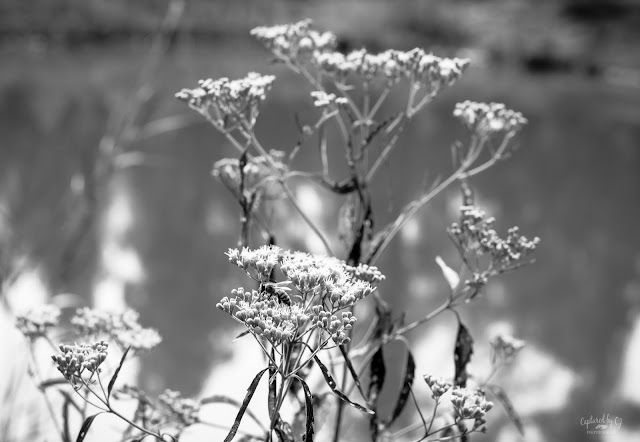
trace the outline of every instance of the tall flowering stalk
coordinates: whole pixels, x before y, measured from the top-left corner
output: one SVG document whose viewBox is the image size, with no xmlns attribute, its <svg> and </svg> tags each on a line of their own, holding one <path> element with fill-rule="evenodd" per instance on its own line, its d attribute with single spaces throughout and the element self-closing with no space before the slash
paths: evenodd
<svg viewBox="0 0 640 442">
<path fill-rule="evenodd" d="M 468 180 L 490 168 L 513 152 L 511 141 L 527 122 L 523 115 L 499 103 L 462 102 L 456 105 L 453 114 L 469 132 L 468 144 L 456 143 L 453 148 L 453 172 L 402 209 L 391 223 L 374 232 L 375 213 L 369 189 L 381 166 L 389 159 L 405 128 L 439 93 L 458 82 L 471 62 L 467 59 L 439 57 L 417 48 L 408 51 L 388 50 L 374 54 L 363 48 L 346 53 L 337 52 L 337 35 L 315 29 L 310 19 L 291 24 L 256 27 L 250 34 L 289 69 L 309 80 L 311 101 L 319 113 L 317 120 L 301 125 L 299 142 L 288 155 L 265 149 L 254 131 L 255 119 L 276 77 L 254 74 L 238 80 L 202 80 L 195 89 L 183 89 L 176 96 L 202 115 L 238 149 L 241 157 L 219 160 L 213 172 L 234 194 L 242 207 L 240 248 L 228 250 L 227 257 L 254 281 L 254 288 L 237 288 L 217 304 L 259 342 L 268 365 L 252 382 L 244 402 L 248 404 L 263 373 L 270 371 L 269 401 L 271 421 L 265 440 L 295 440 L 289 423 L 283 421 L 278 412 L 285 397 L 305 394 L 307 414 L 306 441 L 313 437 L 313 410 L 309 411 L 311 399 L 305 376 L 316 365 L 338 399 L 333 434 L 334 442 L 340 441 L 345 403 L 367 413 L 373 440 L 395 440 L 422 426 L 426 432 L 420 440 L 439 435 L 442 441 L 486 430 L 486 414 L 494 405 L 486 399 L 483 387 L 494 385 L 477 381 L 477 389 L 466 384 L 474 381 L 466 371 L 473 352 L 473 339 L 456 310 L 478 297 L 490 279 L 532 261 L 539 239 L 528 240 L 516 226 L 500 237 L 485 213 L 475 205 Z M 374 265 L 404 225 L 438 194 L 459 182 L 464 200 L 459 221 L 452 223 L 448 232 L 461 257 L 462 272 L 453 271 L 441 258 L 437 259 L 451 290 L 440 308 L 408 323 L 393 318 L 390 305 L 373 289 L 386 279 Z M 406 344 L 404 334 L 446 311 L 454 312 L 459 324 L 454 354 L 455 370 L 451 381 L 425 377 L 436 401 L 430 424 L 422 417 L 420 426 L 391 431 L 393 426 L 412 393 L 415 366 L 411 352 L 407 346 L 403 386 L 391 417 L 379 416 L 377 401 L 386 373 L 383 351 L 386 344 L 397 339 Z M 284 251 L 274 245 L 251 248 L 252 231 L 273 240 L 278 234 L 256 221 L 250 229 L 250 219 L 260 220 L 262 196 L 279 188 L 323 243 L 330 256 L 315 256 L 300 252 Z M 289 187 L 293 177 L 312 180 L 344 200 L 338 224 L 344 252 L 338 259 L 330 233 L 322 231 L 303 211 Z M 290 161 L 301 145 L 316 137 L 320 148 L 321 173 L 293 170 Z M 357 305 L 373 297 L 377 314 L 361 342 L 352 346 Z M 494 342 L 494 366 L 516 355 L 518 343 L 503 340 Z M 334 180 L 329 169 L 329 155 L 343 154 L 349 174 L 344 180 Z M 432 429 L 444 393 L 451 404 L 450 425 Z M 384 102 L 391 93 L 407 96 L 405 103 L 394 114 L 381 116 Z M 331 349 L 339 350 L 342 367 L 332 374 L 321 359 Z M 343 148 L 327 148 L 326 131 L 334 129 L 341 136 Z M 365 389 L 361 378 L 368 369 L 370 388 Z M 356 390 L 366 407 L 349 398 Z M 244 412 L 242 408 L 233 426 L 237 429 Z M 233 427 L 227 441 L 236 436 Z"/>
<path fill-rule="evenodd" d="M 300 126 L 299 141 L 290 152 L 265 148 L 253 130 L 276 77 L 252 72 L 240 79 L 205 79 L 175 95 L 213 125 L 239 152 L 238 158 L 222 158 L 214 164 L 213 175 L 234 195 L 241 209 L 238 247 L 227 250 L 228 261 L 246 274 L 251 285 L 234 289 L 216 305 L 260 345 L 266 366 L 255 375 L 242 402 L 219 395 L 197 401 L 168 389 L 155 400 L 134 386 L 117 386 L 117 377 L 129 353 L 137 357 L 161 342 L 158 331 L 140 326 L 136 312 L 113 314 L 81 308 L 70 321 L 80 341 L 53 346 L 51 332 L 58 327 L 59 311 L 50 307 L 18 317 L 17 326 L 31 343 L 42 337 L 52 344 L 54 365 L 74 394 L 101 412 L 114 414 L 130 424 L 122 440 L 141 439 L 149 435 L 160 440 L 178 440 L 186 428 L 193 425 L 221 425 L 202 421 L 199 410 L 208 404 L 223 403 L 239 407 L 235 421 L 226 425 L 228 442 L 242 432 L 245 441 L 311 442 L 317 429 L 316 415 L 332 396 L 338 401 L 332 410 L 330 436 L 334 442 L 341 440 L 346 431 L 343 421 L 346 405 L 355 408 L 368 423 L 372 441 L 402 440 L 419 430 L 416 441 L 468 440 L 473 433 L 486 431 L 487 417 L 494 405 L 487 395 L 502 403 L 520 431 L 523 425 L 503 389 L 489 381 L 498 370 L 512 361 L 523 348 L 524 342 L 501 334 L 491 341 L 491 374 L 483 380 L 471 376 L 468 369 L 474 350 L 474 339 L 457 311 L 482 295 L 490 279 L 532 262 L 540 238 L 527 239 L 516 226 L 499 235 L 493 221 L 475 203 L 469 180 L 512 154 L 512 140 L 527 122 L 523 115 L 499 103 L 462 102 L 452 112 L 468 132 L 468 142 L 452 146 L 453 171 L 401 209 L 391 222 L 377 230 L 370 186 L 399 143 L 403 131 L 429 103 L 463 76 L 470 63 L 467 59 L 439 57 L 417 48 L 408 51 L 388 50 L 374 54 L 363 48 L 347 53 L 337 52 L 337 35 L 315 29 L 309 19 L 297 23 L 254 28 L 250 34 L 289 69 L 309 80 L 309 98 L 318 112 L 317 118 Z M 405 224 L 445 189 L 458 183 L 464 196 L 459 218 L 446 230 L 459 253 L 461 271 L 455 271 L 439 257 L 435 258 L 450 288 L 441 306 L 431 312 L 396 315 L 381 293 L 387 279 L 375 264 Z M 457 320 L 456 342 L 453 349 L 454 371 L 449 378 L 423 377 L 433 402 L 430 418 L 424 416 L 414 393 L 415 361 L 405 334 L 445 312 L 452 312 Z M 283 232 L 270 230 L 263 219 L 271 199 L 287 199 L 325 246 L 327 256 L 282 249 L 274 244 Z M 324 232 L 302 208 L 290 187 L 292 178 L 312 180 L 342 200 L 336 232 Z M 385 348 L 393 340 L 405 346 L 405 358 L 395 361 L 402 369 L 401 387 L 390 415 L 383 413 L 378 397 L 388 384 Z M 317 138 L 320 154 L 320 172 L 295 171 L 290 162 L 302 145 Z M 262 422 L 248 410 L 261 379 L 268 372 L 269 423 Z M 342 155 L 349 175 L 342 180 L 333 178 L 329 156 Z M 398 419 L 412 401 L 420 421 L 398 429 Z M 309 385 L 312 371 L 319 371 L 333 395 L 321 394 Z M 383 116 L 387 97 L 392 93 L 406 98 L 400 108 Z M 246 414 L 259 424 L 262 434 L 243 433 L 239 425 Z M 118 401 L 135 400 L 135 415 L 126 417 L 119 409 Z M 355 335 L 354 330 L 369 319 L 358 306 L 373 303 L 374 318 Z M 82 442 L 96 416 L 80 413 L 85 420 L 77 439 Z M 289 421 L 279 413 L 286 400 L 299 407 Z M 326 132 L 335 129 L 343 145 L 328 147 Z M 118 365 L 108 358 L 113 344 L 123 352 Z M 83 410 L 69 394 L 65 406 Z M 42 389 L 61 384 L 55 380 L 39 382 Z M 269 238 L 269 245 L 253 244 L 256 237 Z M 67 421 L 61 439 L 69 440 Z M 334 253 L 339 240 L 342 246 L 341 254 Z"/>
</svg>

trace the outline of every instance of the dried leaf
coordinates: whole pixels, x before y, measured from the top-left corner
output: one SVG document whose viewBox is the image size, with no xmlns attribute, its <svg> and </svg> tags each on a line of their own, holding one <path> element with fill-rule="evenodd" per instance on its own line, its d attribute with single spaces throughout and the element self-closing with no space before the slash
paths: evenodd
<svg viewBox="0 0 640 442">
<path fill-rule="evenodd" d="M 320 368 L 324 378 L 326 382 L 331 389 L 335 395 L 355 408 L 363 412 L 370 414 L 375 414 L 375 412 L 367 408 L 352 401 L 343 393 L 337 389 L 337 385 L 335 381 L 329 372 L 327 368 L 320 360 L 317 356 L 314 356 L 314 359 Z"/>
<path fill-rule="evenodd" d="M 407 355 L 403 385 L 402 389 L 399 394 L 397 402 L 388 425 L 390 426 L 399 417 L 403 410 L 411 393 L 412 386 L 415 376 L 415 361 L 409 348 L 407 348 Z"/>
<path fill-rule="evenodd" d="M 128 353 L 130 351 L 131 347 L 129 346 L 124 352 L 122 356 L 119 364 L 111 378 L 111 379 L 108 385 L 107 396 L 107 400 L 111 397 L 111 392 L 116 381 L 120 371 L 124 363 Z"/>
<path fill-rule="evenodd" d="M 269 368 L 265 368 L 258 373 L 253 380 L 248 389 L 245 397 L 233 424 L 228 434 L 224 440 L 224 442 L 230 442 L 235 437 L 243 416 L 247 409 L 249 404 L 261 378 L 268 369 Z"/>
<path fill-rule="evenodd" d="M 377 414 L 378 410 L 377 406 L 378 396 L 383 387 L 386 374 L 386 369 L 382 347 L 381 345 L 372 358 L 369 366 L 370 376 L 370 380 L 368 394 L 368 404 L 377 413 L 370 417 L 370 428 L 371 440 L 375 442 L 378 438 L 379 428 Z"/>
<path fill-rule="evenodd" d="M 314 418 L 313 401 L 313 397 L 308 386 L 304 380 L 297 376 L 293 376 L 299 380 L 301 384 L 305 394 L 305 402 L 306 418 L 305 433 L 303 441 L 306 442 L 312 442 L 314 433 Z"/>
<path fill-rule="evenodd" d="M 460 320 L 456 340 L 454 353 L 455 375 L 454 379 L 455 385 L 465 387 L 468 378 L 467 365 L 469 362 L 473 353 L 473 340 L 468 330 Z"/>
</svg>

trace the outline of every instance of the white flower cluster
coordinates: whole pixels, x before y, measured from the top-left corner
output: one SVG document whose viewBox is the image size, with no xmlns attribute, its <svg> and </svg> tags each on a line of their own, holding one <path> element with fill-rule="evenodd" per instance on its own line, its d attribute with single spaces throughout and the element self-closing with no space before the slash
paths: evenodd
<svg viewBox="0 0 640 442">
<path fill-rule="evenodd" d="M 294 339 L 311 317 L 304 313 L 303 305 L 296 303 L 289 305 L 281 303 L 278 298 L 267 293 L 254 290 L 246 293 L 242 287 L 232 291 L 233 298 L 225 297 L 215 306 L 239 320 L 254 334 L 265 338 L 275 345 Z"/>
<path fill-rule="evenodd" d="M 231 129 L 245 122 L 253 126 L 258 116 L 260 107 L 272 85 L 276 77 L 269 75 L 263 75 L 253 72 L 240 79 L 231 80 L 227 78 L 199 80 L 197 89 L 183 89 L 174 96 L 180 100 L 186 102 L 192 107 L 202 112 L 208 112 L 220 127 L 227 129 Z"/>
<path fill-rule="evenodd" d="M 356 75 L 367 81 L 382 77 L 390 84 L 395 84 L 404 77 L 413 85 L 424 88 L 431 93 L 436 93 L 444 87 L 452 85 L 456 80 L 460 78 L 469 63 L 469 59 L 449 58 L 440 58 L 419 48 L 408 51 L 390 50 L 377 54 L 370 54 L 364 49 L 353 51 L 347 55 L 337 52 L 329 52 L 316 54 L 313 60 L 314 64 L 325 74 L 333 76 L 342 82 L 348 75 Z"/>
<path fill-rule="evenodd" d="M 380 271 L 376 266 L 370 266 L 366 264 L 360 263 L 357 267 L 351 266 L 346 266 L 346 269 L 354 278 L 362 280 L 371 284 L 378 283 L 382 281 L 386 278 Z"/>
<path fill-rule="evenodd" d="M 530 240 L 519 234 L 519 227 L 513 227 L 508 230 L 507 238 L 501 239 L 493 227 L 495 221 L 494 217 L 486 218 L 485 212 L 473 206 L 462 206 L 460 223 L 452 223 L 448 230 L 451 237 L 465 254 L 487 255 L 491 257 L 491 270 L 498 272 L 502 272 L 513 269 L 532 256 L 541 240 L 537 237 Z"/>
<path fill-rule="evenodd" d="M 312 91 L 310 94 L 314 100 L 314 106 L 320 108 L 327 108 L 334 105 L 339 106 L 347 106 L 348 102 L 347 98 L 341 97 L 336 97 L 336 95 L 332 93 L 330 94 L 323 91 Z"/>
<path fill-rule="evenodd" d="M 128 310 L 120 314 L 112 313 L 86 308 L 77 309 L 76 315 L 71 320 L 72 324 L 80 334 L 97 337 L 104 335 L 110 337 L 123 349 L 130 347 L 137 352 L 149 350 L 158 345 L 163 340 L 156 330 L 151 328 L 143 328 L 138 322 L 139 314 L 132 310 Z"/>
<path fill-rule="evenodd" d="M 449 390 L 452 388 L 452 383 L 445 380 L 441 378 L 430 375 L 425 375 L 424 379 L 427 384 L 432 392 L 432 396 L 436 401 Z"/>
<path fill-rule="evenodd" d="M 48 304 L 44 304 L 33 308 L 27 312 L 16 317 L 16 326 L 28 339 L 34 339 L 38 337 L 45 336 L 49 329 L 58 325 L 61 312 L 59 308 L 53 305 Z"/>
<path fill-rule="evenodd" d="M 303 300 L 311 299 L 317 296 L 322 304 L 329 303 L 334 311 L 349 307 L 373 292 L 373 289 L 369 283 L 353 277 L 347 270 L 347 265 L 339 259 L 325 256 L 316 256 L 301 252 L 285 252 L 280 267 L 286 278 L 292 282 L 302 295 Z"/>
<path fill-rule="evenodd" d="M 75 387 L 82 379 L 81 377 L 85 370 L 92 374 L 97 371 L 99 366 L 103 363 L 107 356 L 108 343 L 101 341 L 91 344 L 75 344 L 73 345 L 59 344 L 60 354 L 51 356 L 61 374 Z"/>
<path fill-rule="evenodd" d="M 508 363 L 512 362 L 520 351 L 525 346 L 525 342 L 508 335 L 501 334 L 494 337 L 490 342 L 492 353 L 492 362 Z"/>
<path fill-rule="evenodd" d="M 270 26 L 263 26 L 255 28 L 251 31 L 251 35 L 260 42 L 278 58 L 293 63 L 304 63 L 315 53 L 321 53 L 335 48 L 337 40 L 335 35 L 330 32 L 322 32 L 312 29 L 312 22 L 309 18 L 298 23 Z"/>
<path fill-rule="evenodd" d="M 262 156 L 257 156 L 247 160 L 241 175 L 240 166 L 240 161 L 236 158 L 226 158 L 218 161 L 214 164 L 212 175 L 219 180 L 231 191 L 238 197 L 242 186 L 245 192 L 262 190 L 270 197 L 275 197 L 281 193 L 281 186 L 272 186 L 267 178 L 274 176 L 267 164 L 267 159 Z M 271 150 L 269 155 L 279 171 L 283 174 L 288 172 L 288 166 L 284 163 L 285 153 L 281 151 Z M 244 184 L 240 181 L 244 178 Z"/>
<path fill-rule="evenodd" d="M 471 131 L 481 136 L 483 136 L 500 133 L 516 133 L 520 128 L 528 122 L 521 113 L 506 108 L 504 104 L 498 103 L 484 103 L 468 101 L 456 104 L 453 115 L 460 119 L 467 127 Z"/>
<path fill-rule="evenodd" d="M 281 249 L 276 246 L 263 246 L 254 250 L 245 247 L 241 251 L 237 249 L 229 249 L 226 254 L 231 262 L 241 268 L 253 279 L 262 283 L 268 282 L 271 276 L 272 271 L 279 262 L 281 257 Z"/>
<path fill-rule="evenodd" d="M 472 419 L 474 420 L 474 429 L 477 429 L 486 423 L 485 414 L 492 409 L 494 404 L 490 401 L 487 401 L 484 394 L 481 390 L 475 390 L 459 387 L 454 387 L 451 391 L 451 401 L 454 407 L 455 417 L 457 421 Z"/>
</svg>

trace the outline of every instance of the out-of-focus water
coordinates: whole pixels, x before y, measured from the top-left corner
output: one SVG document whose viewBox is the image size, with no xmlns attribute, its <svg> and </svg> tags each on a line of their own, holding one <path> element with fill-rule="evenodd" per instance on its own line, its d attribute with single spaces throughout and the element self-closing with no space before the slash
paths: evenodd
<svg viewBox="0 0 640 442">
<path fill-rule="evenodd" d="M 481 374 L 488 367 L 488 332 L 499 327 L 529 342 L 520 363 L 498 376 L 531 429 L 532 440 L 584 440 L 580 418 L 607 413 L 624 417 L 626 429 L 638 424 L 640 398 L 635 377 L 640 360 L 627 350 L 640 325 L 640 236 L 635 229 L 640 225 L 640 91 L 581 77 L 566 75 L 532 76 L 518 70 L 472 68 L 461 82 L 441 95 L 413 123 L 373 188 L 379 228 L 428 182 L 449 172 L 450 144 L 466 135 L 451 115 L 455 103 L 463 100 L 500 101 L 524 113 L 530 122 L 517 140 L 520 148 L 510 160 L 472 181 L 482 207 L 497 218 L 500 230 L 518 224 L 525 235 L 542 237 L 536 264 L 501 278 L 487 289 L 484 298 L 460 310 L 477 341 L 471 370 Z M 222 255 L 238 239 L 237 207 L 221 185 L 209 176 L 212 162 L 235 152 L 210 126 L 199 124 L 135 144 L 146 155 L 145 164 L 120 171 L 105 192 L 96 244 L 82 251 L 74 265 L 78 271 L 60 287 L 91 302 L 93 293 L 121 293 L 128 304 L 141 312 L 143 323 L 158 328 L 165 342 L 143 360 L 140 382 L 154 393 L 168 386 L 195 395 L 206 385 L 216 385 L 207 375 L 232 357 L 233 345 L 220 344 L 236 335 L 237 327 L 213 306 L 233 288 L 249 283 Z M 76 208 L 70 195 L 76 173 L 90 162 L 105 128 L 109 108 L 131 94 L 140 69 L 142 50 L 114 48 L 73 54 L 15 55 L 0 74 L 0 198 L 5 206 L 20 210 L 4 221 L 3 234 L 15 249 L 30 254 L 45 276 L 55 274 L 59 247 L 68 239 Z M 267 66 L 268 56 L 245 39 L 222 46 L 178 49 L 157 71 L 157 100 L 148 119 L 188 112 L 171 94 L 203 77 L 240 76 L 251 70 L 279 75 L 261 115 L 257 129 L 265 147 L 289 150 L 296 142 L 294 112 L 303 109 L 300 117 L 310 119 L 313 113 L 305 84 L 278 66 Z M 437 306 L 446 291 L 434 259 L 438 254 L 454 265 L 456 255 L 443 229 L 457 217 L 458 191 L 452 188 L 427 207 L 401 234 L 378 265 L 388 278 L 379 290 L 398 312 L 409 309 L 408 318 L 416 318 Z M 443 356 L 451 357 L 455 330 L 453 318 L 446 317 L 412 334 L 419 370 L 451 376 L 452 362 L 439 363 Z M 313 184 L 301 183 L 297 189 L 305 205 L 328 231 L 335 231 L 339 202 Z M 278 242 L 285 247 L 314 247 L 290 210 L 274 214 L 272 221 Z M 294 163 L 303 170 L 319 169 L 315 148 L 307 145 Z M 501 410 L 488 440 L 514 440 Z M 236 379 L 241 392 L 251 380 L 251 372 Z M 400 105 L 401 99 L 389 103 L 383 114 Z M 340 179 L 339 157 L 331 163 Z"/>
</svg>

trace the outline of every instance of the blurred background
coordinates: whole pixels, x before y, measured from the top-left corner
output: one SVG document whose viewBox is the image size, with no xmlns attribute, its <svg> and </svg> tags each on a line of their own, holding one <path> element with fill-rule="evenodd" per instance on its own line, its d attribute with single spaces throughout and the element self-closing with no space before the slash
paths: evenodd
<svg viewBox="0 0 640 442">
<path fill-rule="evenodd" d="M 495 377 L 511 397 L 528 430 L 522 440 L 499 405 L 489 420 L 489 434 L 472 440 L 501 441 L 640 441 L 640 234 L 640 150 L 640 0 L 357 0 L 320 2 L 297 0 L 189 0 L 185 5 L 157 0 L 4 0 L 0 2 L 0 261 L 3 287 L 2 352 L 12 351 L 14 364 L 3 363 L 3 429 L 22 412 L 6 384 L 29 386 L 29 379 L 18 382 L 8 374 L 21 370 L 20 338 L 12 326 L 14 312 L 51 299 L 71 311 L 81 304 L 113 309 L 131 307 L 141 312 L 141 323 L 158 329 L 165 342 L 141 361 L 138 380 L 153 395 L 168 387 L 192 396 L 225 392 L 241 398 L 252 377 L 249 350 L 230 342 L 240 330 L 215 308 L 216 301 L 247 281 L 222 253 L 236 244 L 239 231 L 237 202 L 210 174 L 213 161 L 237 154 L 221 135 L 172 97 L 201 78 L 240 77 L 253 70 L 278 76 L 256 126 L 264 146 L 290 151 L 298 137 L 295 115 L 311 122 L 314 115 L 307 85 L 281 66 L 269 64 L 270 54 L 248 36 L 250 28 L 311 18 L 317 27 L 337 33 L 342 51 L 365 47 L 372 51 L 421 47 L 440 56 L 470 57 L 472 66 L 460 82 L 440 95 L 408 128 L 375 187 L 376 207 L 384 220 L 418 195 L 421 186 L 451 171 L 449 145 L 466 134 L 451 114 L 456 101 L 499 101 L 523 113 L 530 122 L 517 138 L 519 149 L 512 158 L 472 181 L 482 208 L 497 218 L 500 230 L 517 224 L 525 235 L 542 237 L 535 264 L 491 283 L 482 299 L 460 310 L 477 342 L 470 370 L 481 375 L 489 369 L 488 338 L 496 330 L 509 332 L 529 343 L 518 362 Z M 398 312 L 410 309 L 409 319 L 425 314 L 440 304 L 447 288 L 434 259 L 438 254 L 454 265 L 457 257 L 444 228 L 458 217 L 459 192 L 453 188 L 434 201 L 403 229 L 378 265 L 388 278 L 379 290 Z M 420 372 L 452 377 L 455 318 L 444 316 L 410 335 Z M 311 251 L 323 251 L 284 202 L 275 209 L 271 221 L 279 246 Z M 340 202 L 315 185 L 302 182 L 295 189 L 306 211 L 328 231 L 335 233 Z M 614 435 L 587 435 L 579 419 L 604 414 L 621 417 L 623 425 Z M 314 171 L 320 168 L 313 147 L 306 147 L 295 160 L 295 168 Z M 20 434 L 6 429 L 2 440 L 20 440 Z M 398 97 L 386 104 L 391 109 L 405 98 Z"/>
</svg>

